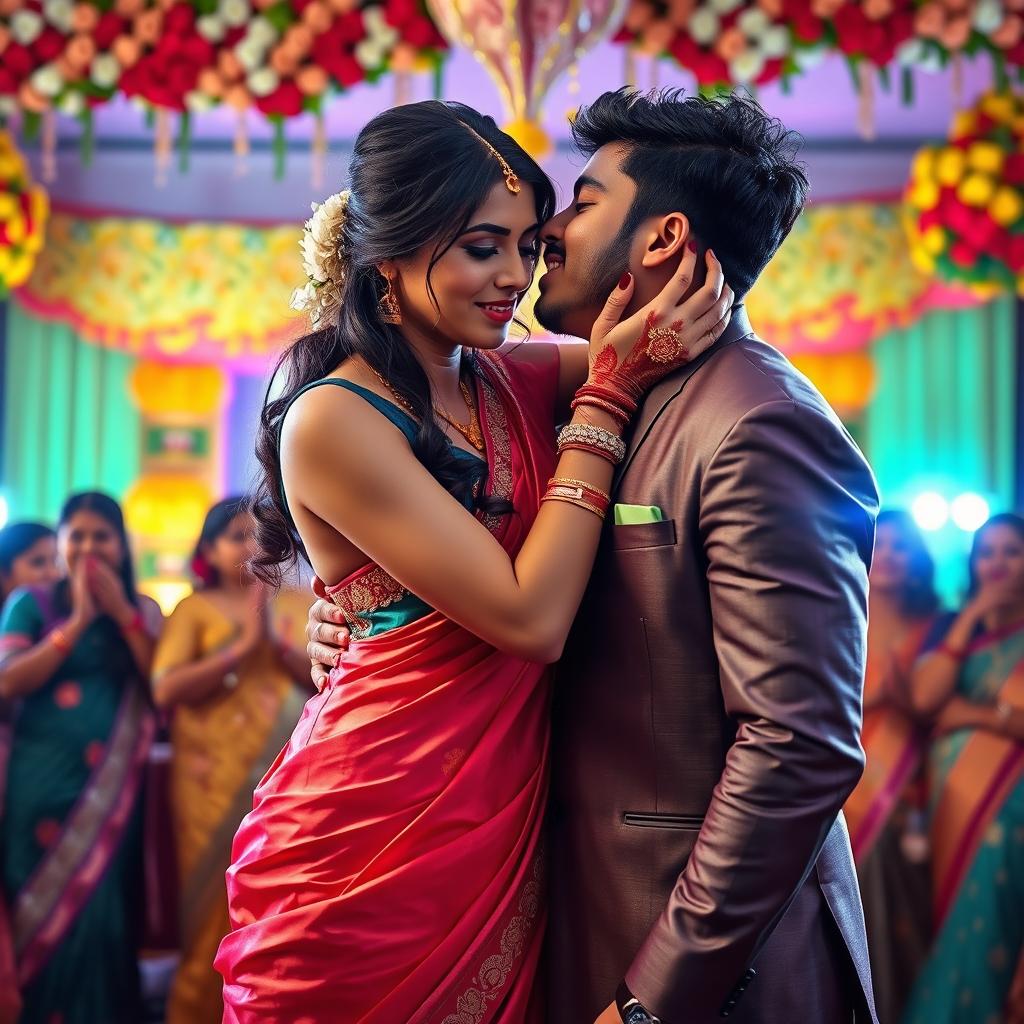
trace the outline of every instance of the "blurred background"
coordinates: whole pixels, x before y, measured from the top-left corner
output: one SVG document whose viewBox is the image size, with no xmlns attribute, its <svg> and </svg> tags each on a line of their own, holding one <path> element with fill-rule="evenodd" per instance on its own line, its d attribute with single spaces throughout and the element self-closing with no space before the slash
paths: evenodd
<svg viewBox="0 0 1024 1024">
<path fill-rule="evenodd" d="M 1024 507 L 1024 320 L 1024 4 L 1016 0 L 461 0 L 0 0 L 0 524 L 30 520 L 53 525 L 70 493 L 101 490 L 122 504 L 139 588 L 167 615 L 194 589 L 193 558 L 207 512 L 221 497 L 245 493 L 254 477 L 253 434 L 274 359 L 304 323 L 289 308 L 290 292 L 304 281 L 297 238 L 312 203 L 344 187 L 351 142 L 368 117 L 392 105 L 433 97 L 461 100 L 491 114 L 538 158 L 567 202 L 582 161 L 571 150 L 569 126 L 576 109 L 608 88 L 677 86 L 709 93 L 742 87 L 802 137 L 813 202 L 748 299 L 754 327 L 814 381 L 847 424 L 875 469 L 885 505 L 906 510 L 924 537 L 942 604 L 955 609 L 965 598 L 971 540 L 990 515 Z M 173 948 L 149 965 L 158 1020 L 161 988 L 175 962 Z M 987 1024 L 1012 1017 L 957 1017 Z"/>
</svg>

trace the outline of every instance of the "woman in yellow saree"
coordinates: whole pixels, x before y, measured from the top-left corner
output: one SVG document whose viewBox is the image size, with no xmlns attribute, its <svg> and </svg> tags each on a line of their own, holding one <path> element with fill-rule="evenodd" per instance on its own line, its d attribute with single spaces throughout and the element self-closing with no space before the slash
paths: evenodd
<svg viewBox="0 0 1024 1024">
<path fill-rule="evenodd" d="M 179 605 L 169 619 L 153 664 L 155 693 L 158 704 L 172 709 L 172 797 L 181 881 L 180 912 L 183 957 L 171 991 L 166 1018 L 168 1024 L 215 1024 L 222 1016 L 221 979 L 211 966 L 219 943 L 229 928 L 224 878 L 234 833 L 243 816 L 252 808 L 252 791 L 291 733 L 311 690 L 302 634 L 309 599 L 285 590 L 267 607 L 264 592 L 244 568 L 250 555 L 251 519 L 241 498 L 220 501 L 207 516 L 192 565 L 203 586 Z"/>
</svg>

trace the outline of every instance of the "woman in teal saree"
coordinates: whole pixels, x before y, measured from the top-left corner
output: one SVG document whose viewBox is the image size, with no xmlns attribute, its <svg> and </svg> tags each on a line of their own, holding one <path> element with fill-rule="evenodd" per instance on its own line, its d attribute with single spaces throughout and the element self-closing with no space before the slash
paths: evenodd
<svg viewBox="0 0 1024 1024">
<path fill-rule="evenodd" d="M 141 852 L 140 782 L 154 725 L 148 693 L 149 667 L 160 620 L 155 604 L 135 594 L 126 535 L 119 505 L 103 494 L 83 494 L 69 500 L 60 519 L 59 546 L 69 576 L 53 586 L 26 588 L 11 595 L 0 622 L 0 697 L 16 702 L 10 748 L 0 753 L 6 769 L 0 849 L 0 879 L 16 969 L 16 984 L 22 1007 L 19 1024 L 137 1024 L 142 1020 L 136 958 L 140 904 Z"/>
<path fill-rule="evenodd" d="M 1007 515 L 995 517 L 977 533 L 971 558 L 972 597 L 960 615 L 945 621 L 940 644 L 918 662 L 911 681 L 917 708 L 937 715 L 936 739 L 930 755 L 933 918 L 936 935 L 931 955 L 915 986 L 904 1019 L 907 1024 L 1020 1024 L 1024 1019 L 1024 991 L 1014 982 L 1024 954 L 1024 518 Z"/>
</svg>

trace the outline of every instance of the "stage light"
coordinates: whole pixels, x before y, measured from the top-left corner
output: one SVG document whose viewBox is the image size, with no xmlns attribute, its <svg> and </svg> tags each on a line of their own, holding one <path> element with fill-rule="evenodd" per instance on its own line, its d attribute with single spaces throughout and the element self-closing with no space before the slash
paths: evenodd
<svg viewBox="0 0 1024 1024">
<path fill-rule="evenodd" d="M 961 494 L 952 501 L 950 508 L 952 520 L 958 528 L 968 533 L 972 533 L 979 529 L 988 519 L 990 515 L 989 505 L 985 499 L 976 493 L 967 492 Z"/>
<path fill-rule="evenodd" d="M 940 530 L 949 521 L 949 503 L 940 493 L 929 491 L 920 494 L 912 503 L 911 510 L 914 519 L 922 530 L 932 532 Z"/>
<path fill-rule="evenodd" d="M 9 514 L 9 508 L 7 500 L 0 494 L 0 529 L 7 525 Z"/>
</svg>

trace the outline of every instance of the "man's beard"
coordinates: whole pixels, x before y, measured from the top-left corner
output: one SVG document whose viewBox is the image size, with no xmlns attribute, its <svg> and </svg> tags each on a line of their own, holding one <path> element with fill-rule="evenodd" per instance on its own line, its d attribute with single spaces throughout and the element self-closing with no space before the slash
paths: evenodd
<svg viewBox="0 0 1024 1024">
<path fill-rule="evenodd" d="M 602 253 L 590 258 L 577 276 L 581 279 L 580 289 L 573 299 L 556 304 L 542 294 L 538 298 L 534 308 L 534 315 L 543 328 L 555 334 L 566 334 L 565 323 L 574 313 L 589 313 L 584 336 L 589 335 L 592 326 L 627 266 L 634 226 L 627 221 Z M 562 271 L 564 275 L 568 257 L 565 253 L 566 259 Z"/>
</svg>

